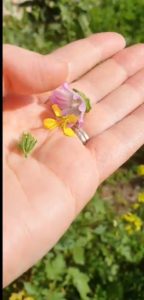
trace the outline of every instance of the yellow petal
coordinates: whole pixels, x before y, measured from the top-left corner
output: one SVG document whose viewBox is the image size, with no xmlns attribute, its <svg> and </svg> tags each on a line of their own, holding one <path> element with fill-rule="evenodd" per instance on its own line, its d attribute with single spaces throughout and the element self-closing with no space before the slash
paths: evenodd
<svg viewBox="0 0 144 300">
<path fill-rule="evenodd" d="M 25 291 L 21 291 L 20 293 L 19 291 L 19 296 L 21 297 L 25 296 Z"/>
<path fill-rule="evenodd" d="M 74 115 L 68 115 L 66 118 L 66 122 L 69 123 L 76 123 L 78 119 L 78 117 Z"/>
<path fill-rule="evenodd" d="M 144 163 L 143 165 L 139 165 L 137 169 L 137 171 L 138 175 L 143 176 L 144 176 Z"/>
<path fill-rule="evenodd" d="M 140 204 L 138 203 L 134 203 L 132 206 L 133 209 L 136 210 L 140 207 Z"/>
<path fill-rule="evenodd" d="M 57 104 L 53 104 L 52 107 L 53 113 L 54 111 L 55 116 L 60 117 L 62 116 L 62 112 L 58 105 Z"/>
<path fill-rule="evenodd" d="M 67 136 L 71 137 L 75 136 L 75 132 L 70 128 L 64 126 L 63 129 L 64 134 Z"/>
<path fill-rule="evenodd" d="M 9 300 L 17 300 L 17 295 L 18 294 L 14 293 L 9 297 Z"/>
<path fill-rule="evenodd" d="M 22 291 L 18 293 L 12 293 L 12 294 L 9 299 L 10 300 L 22 300 L 25 295 L 25 293 L 26 292 Z"/>
<path fill-rule="evenodd" d="M 131 225 L 128 225 L 125 227 L 128 233 L 128 234 L 132 234 L 134 231 Z"/>
<path fill-rule="evenodd" d="M 45 128 L 53 130 L 51 129 L 53 129 L 57 127 L 58 127 L 58 123 L 57 120 L 50 118 L 46 118 L 48 119 L 44 119 L 43 124 Z"/>
<path fill-rule="evenodd" d="M 144 203 L 144 193 L 139 193 L 138 196 L 138 202 L 140 203 Z"/>
</svg>

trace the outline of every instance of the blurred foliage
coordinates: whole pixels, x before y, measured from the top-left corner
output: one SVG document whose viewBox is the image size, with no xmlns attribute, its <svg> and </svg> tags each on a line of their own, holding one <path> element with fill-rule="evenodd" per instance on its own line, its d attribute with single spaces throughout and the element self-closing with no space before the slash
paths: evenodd
<svg viewBox="0 0 144 300">
<path fill-rule="evenodd" d="M 58 244 L 34 267 L 6 289 L 3 291 L 3 300 L 107 300 L 144 300 L 144 278 L 143 274 L 144 268 L 144 227 L 143 223 L 144 217 L 144 191 L 142 191 L 144 166 L 142 165 L 144 154 L 142 148 L 134 157 L 125 164 L 126 168 L 122 168 L 107 180 L 106 185 L 116 187 L 119 183 L 127 185 L 134 180 L 140 188 L 136 203 L 126 205 L 125 210 L 129 210 L 130 215 L 120 216 L 125 213 L 119 209 L 118 204 L 114 206 L 103 201 L 101 193 L 102 186 L 89 204 L 73 224 Z M 17 17 L 10 14 L 4 16 L 3 23 L 3 42 L 14 44 L 42 53 L 46 53 L 73 40 L 84 37 L 94 32 L 109 31 L 116 31 L 123 34 L 126 38 L 128 44 L 139 42 L 144 42 L 144 0 L 85 0 L 81 1 L 75 0 L 57 0 L 53 1 L 43 0 L 32 0 L 23 2 L 18 9 L 23 11 L 21 17 Z M 137 163 L 141 164 L 138 168 L 138 175 L 137 172 Z M 127 204 L 127 199 L 122 202 Z"/>
<path fill-rule="evenodd" d="M 4 16 L 4 42 L 15 44 L 34 50 L 36 50 L 42 53 L 46 53 L 57 47 L 66 44 L 66 43 L 89 35 L 90 33 L 106 31 L 115 31 L 124 35 L 128 44 L 139 42 L 144 42 L 144 0 L 85 0 L 81 1 L 77 0 L 57 0 L 53 1 L 45 0 L 32 0 L 23 2 L 19 5 L 19 9 L 23 8 L 24 12 L 21 20 L 11 16 Z"/>
<path fill-rule="evenodd" d="M 108 202 L 104 202 L 101 198 L 99 191 L 86 208 L 79 216 L 58 244 L 34 267 L 5 291 L 3 300 L 24 300 L 29 298 L 33 300 L 120 300 L 144 300 L 144 278 L 143 274 L 144 260 L 144 225 L 142 220 L 144 219 L 144 192 L 140 193 L 135 204 L 131 204 L 129 208 L 129 213 L 124 213 L 116 214 L 114 209 Z M 21 293 L 26 293 L 24 298 L 18 298 Z"/>
</svg>

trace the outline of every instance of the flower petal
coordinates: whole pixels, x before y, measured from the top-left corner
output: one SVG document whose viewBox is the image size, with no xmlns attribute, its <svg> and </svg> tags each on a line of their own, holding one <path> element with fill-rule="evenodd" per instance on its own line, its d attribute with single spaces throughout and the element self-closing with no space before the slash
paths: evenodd
<svg viewBox="0 0 144 300">
<path fill-rule="evenodd" d="M 66 119 L 66 123 L 71 123 L 75 124 L 78 120 L 78 117 L 76 115 L 72 114 L 71 115 L 67 115 Z"/>
<path fill-rule="evenodd" d="M 66 97 L 66 99 L 62 98 L 58 98 L 54 96 L 53 95 L 50 99 L 52 103 L 58 105 L 60 109 L 63 109 L 69 107 L 69 101 L 68 101 Z"/>
<path fill-rule="evenodd" d="M 46 118 L 48 119 L 44 119 L 43 124 L 45 128 L 49 129 L 53 129 L 59 126 L 58 122 L 57 121 L 57 120 L 50 118 Z"/>
<path fill-rule="evenodd" d="M 69 84 L 66 82 L 64 82 L 63 85 L 64 88 L 69 90 Z"/>
<path fill-rule="evenodd" d="M 138 196 L 138 202 L 140 203 L 144 203 L 144 193 L 139 193 Z"/>
<path fill-rule="evenodd" d="M 82 127 L 84 120 L 84 112 L 82 112 L 78 120 L 78 123 L 79 127 Z"/>
<path fill-rule="evenodd" d="M 57 117 L 61 117 L 62 116 L 62 112 L 58 105 L 57 104 L 53 104 L 52 107 L 52 109 L 54 113 Z"/>
<path fill-rule="evenodd" d="M 86 110 L 86 106 L 85 102 L 82 101 L 80 105 L 79 106 L 79 111 L 81 112 L 85 112 Z"/>
<path fill-rule="evenodd" d="M 71 137 L 75 136 L 75 132 L 70 128 L 65 126 L 63 126 L 63 131 L 65 135 Z"/>
</svg>

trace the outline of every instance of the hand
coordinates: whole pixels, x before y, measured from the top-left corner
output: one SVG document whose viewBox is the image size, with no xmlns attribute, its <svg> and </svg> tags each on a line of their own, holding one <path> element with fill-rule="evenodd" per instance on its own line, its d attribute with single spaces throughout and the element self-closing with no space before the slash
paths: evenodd
<svg viewBox="0 0 144 300">
<path fill-rule="evenodd" d="M 67 229 L 78 214 L 94 194 L 98 185 L 111 174 L 131 156 L 144 143 L 144 45 L 135 45 L 124 49 L 125 41 L 121 35 L 114 33 L 94 34 L 88 38 L 77 41 L 57 50 L 49 55 L 45 56 L 13 46 L 4 45 L 4 181 L 4 286 L 10 283 L 29 268 L 51 249 Z M 48 99 L 48 92 L 60 85 L 64 81 L 70 81 L 72 86 L 82 91 L 91 99 L 93 106 L 92 110 L 85 117 L 84 128 L 91 138 L 84 147 L 77 136 L 72 138 L 64 136 L 61 130 L 48 131 L 42 127 L 42 120 L 49 116 L 48 105 L 43 103 Z M 26 160 L 17 149 L 17 142 L 24 131 L 30 131 L 39 141 L 31 156 Z"/>
</svg>

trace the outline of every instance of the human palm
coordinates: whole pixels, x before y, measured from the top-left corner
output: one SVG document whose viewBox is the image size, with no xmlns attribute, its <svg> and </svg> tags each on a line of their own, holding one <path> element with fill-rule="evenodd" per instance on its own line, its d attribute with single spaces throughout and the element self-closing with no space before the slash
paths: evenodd
<svg viewBox="0 0 144 300">
<path fill-rule="evenodd" d="M 133 154 L 144 143 L 144 45 L 136 45 L 122 50 L 125 46 L 124 38 L 115 33 L 103 33 L 94 35 L 86 39 L 75 42 L 55 51 L 50 55 L 43 57 L 38 54 L 15 47 L 6 45 L 4 49 L 4 91 L 5 95 L 4 104 L 4 285 L 8 284 L 29 268 L 47 252 L 58 240 L 66 230 L 74 219 L 94 194 L 99 184 L 111 174 Z M 49 131 L 43 128 L 42 120 L 52 114 L 48 99 L 49 92 L 65 81 L 69 81 L 71 86 L 83 91 L 92 101 L 92 110 L 85 116 L 84 128 L 89 135 L 90 139 L 85 146 L 77 137 L 66 137 L 60 129 Z M 24 130 L 31 132 L 38 142 L 32 154 L 26 160 L 18 149 L 16 144 Z"/>
</svg>

